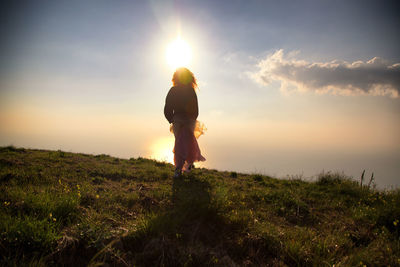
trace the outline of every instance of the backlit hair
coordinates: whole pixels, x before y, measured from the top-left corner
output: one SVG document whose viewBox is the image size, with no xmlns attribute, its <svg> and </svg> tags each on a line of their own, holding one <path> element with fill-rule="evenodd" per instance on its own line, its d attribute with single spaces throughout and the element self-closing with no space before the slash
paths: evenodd
<svg viewBox="0 0 400 267">
<path fill-rule="evenodd" d="M 194 89 L 198 88 L 197 87 L 197 83 L 196 79 L 193 74 L 190 70 L 184 67 L 180 67 L 182 68 L 178 68 L 173 75 L 172 80 L 173 86 L 186 86 L 188 85 Z"/>
</svg>

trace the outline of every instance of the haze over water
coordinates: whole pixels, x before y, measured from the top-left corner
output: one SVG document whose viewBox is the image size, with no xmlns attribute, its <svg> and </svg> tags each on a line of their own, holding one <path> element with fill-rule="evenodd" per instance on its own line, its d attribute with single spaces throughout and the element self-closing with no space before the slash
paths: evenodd
<svg viewBox="0 0 400 267">
<path fill-rule="evenodd" d="M 201 166 L 223 170 L 253 172 L 282 177 L 297 175 L 310 179 L 323 171 L 338 171 L 359 178 L 365 168 L 368 179 L 373 171 L 378 187 L 400 186 L 400 63 L 400 30 L 399 6 L 396 1 L 238 1 L 37 1 L 25 4 L 8 1 L 2 4 L 1 12 L 4 22 L 0 26 L 2 41 L 0 45 L 0 145 L 48 149 L 111 155 L 126 158 L 142 156 L 171 161 L 173 138 L 163 114 L 163 107 L 174 69 L 166 59 L 166 50 L 179 35 L 190 46 L 191 60 L 186 63 L 199 80 L 199 120 L 206 124 L 208 131 L 198 141 L 207 161 Z"/>
</svg>

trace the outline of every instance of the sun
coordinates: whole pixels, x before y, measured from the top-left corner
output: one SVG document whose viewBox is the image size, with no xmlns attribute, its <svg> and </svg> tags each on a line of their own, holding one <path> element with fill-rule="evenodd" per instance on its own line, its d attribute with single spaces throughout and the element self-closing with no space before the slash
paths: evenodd
<svg viewBox="0 0 400 267">
<path fill-rule="evenodd" d="M 179 37 L 170 43 L 169 43 L 166 49 L 166 56 L 167 64 L 173 69 L 175 69 L 181 67 L 186 66 L 190 63 L 192 56 L 192 52 L 190 47 L 187 42 L 186 42 L 182 39 Z"/>
</svg>

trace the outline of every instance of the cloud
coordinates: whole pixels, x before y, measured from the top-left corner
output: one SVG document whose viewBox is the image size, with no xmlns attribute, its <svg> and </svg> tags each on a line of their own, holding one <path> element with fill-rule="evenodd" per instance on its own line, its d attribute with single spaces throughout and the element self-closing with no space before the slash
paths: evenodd
<svg viewBox="0 0 400 267">
<path fill-rule="evenodd" d="M 316 62 L 311 62 L 295 59 L 296 53 L 293 52 L 286 55 L 282 49 L 269 55 L 258 63 L 259 71 L 250 74 L 251 78 L 263 85 L 267 85 L 274 81 L 280 81 L 282 92 L 297 91 L 313 91 L 317 93 L 328 93 L 338 95 L 387 95 L 393 98 L 398 98 L 400 91 L 400 63 L 395 64 L 391 64 L 387 61 L 378 57 L 375 57 L 368 61 L 356 61 L 352 63 L 336 60 L 324 63 Z"/>
</svg>

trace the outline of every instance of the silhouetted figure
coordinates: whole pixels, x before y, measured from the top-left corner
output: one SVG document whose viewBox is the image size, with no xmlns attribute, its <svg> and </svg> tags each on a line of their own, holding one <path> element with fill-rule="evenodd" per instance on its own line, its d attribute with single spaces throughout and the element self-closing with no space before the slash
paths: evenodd
<svg viewBox="0 0 400 267">
<path fill-rule="evenodd" d="M 173 86 L 169 91 L 167 95 L 164 110 L 164 114 L 169 123 L 172 123 L 170 130 L 175 134 L 174 158 L 175 168 L 176 166 L 174 177 L 180 176 L 183 171 L 190 171 L 193 167 L 193 163 L 197 161 L 205 161 L 205 158 L 201 154 L 197 141 L 197 138 L 204 133 L 204 128 L 203 124 L 196 120 L 198 116 L 198 105 L 197 96 L 195 90 L 197 86 L 196 80 L 192 72 L 186 68 L 180 68 L 175 71 L 172 80 Z"/>
</svg>

